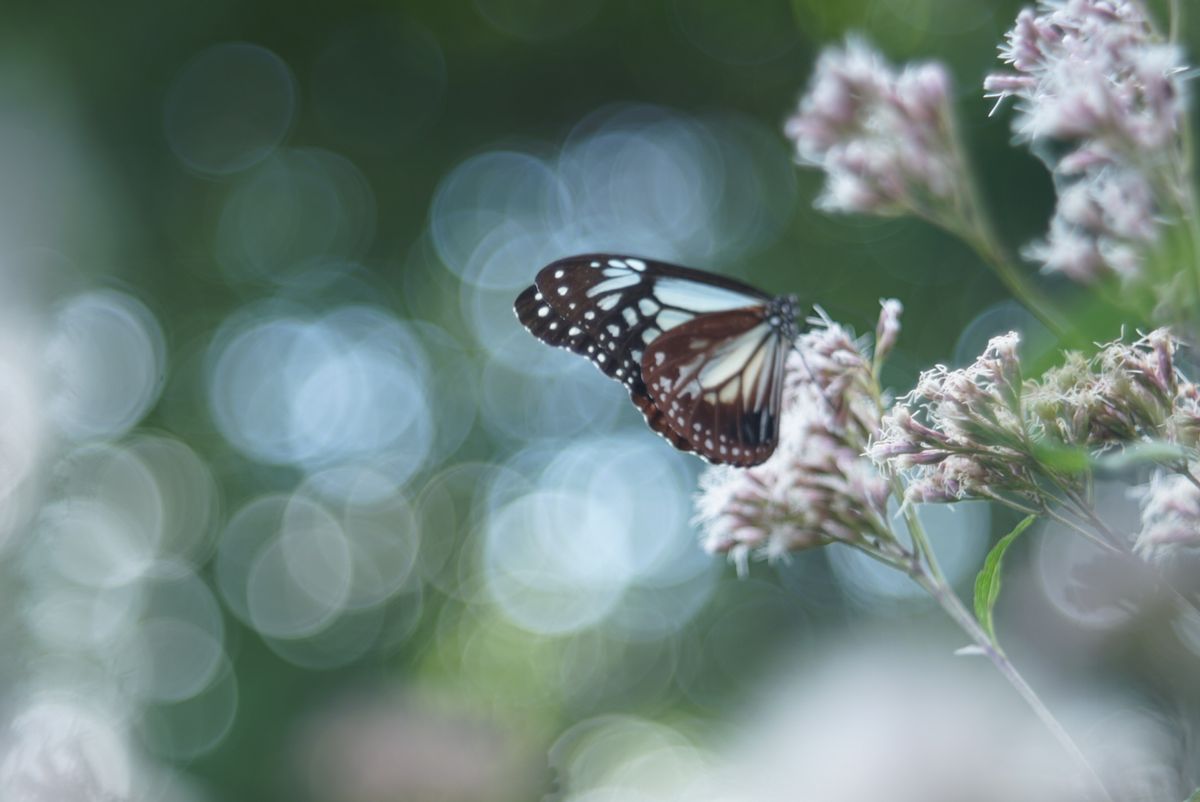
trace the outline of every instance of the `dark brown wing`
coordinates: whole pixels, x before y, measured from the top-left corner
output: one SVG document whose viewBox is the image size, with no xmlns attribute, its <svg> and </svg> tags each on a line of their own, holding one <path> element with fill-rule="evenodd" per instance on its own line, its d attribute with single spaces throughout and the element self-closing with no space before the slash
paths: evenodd
<svg viewBox="0 0 1200 802">
<path fill-rule="evenodd" d="M 643 357 L 642 374 L 653 405 L 665 415 L 667 425 L 699 454 L 712 462 L 744 466 L 759 464 L 769 458 L 777 446 L 783 383 L 783 365 L 790 344 L 783 328 L 767 308 L 757 306 L 703 315 L 662 334 L 649 345 Z"/>
</svg>

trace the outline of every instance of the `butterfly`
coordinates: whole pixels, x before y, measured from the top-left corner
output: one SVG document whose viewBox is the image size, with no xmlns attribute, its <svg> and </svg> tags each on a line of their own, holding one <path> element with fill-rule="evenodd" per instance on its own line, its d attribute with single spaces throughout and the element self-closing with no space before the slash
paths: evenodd
<svg viewBox="0 0 1200 802">
<path fill-rule="evenodd" d="M 607 254 L 587 254 L 560 259 L 541 269 L 532 285 L 519 295 L 513 307 L 519 320 L 537 339 L 587 357 L 605 374 L 623 383 L 649 426 L 681 451 L 694 452 L 710 462 L 745 467 L 764 462 L 777 447 L 786 357 L 798 334 L 795 297 L 773 297 L 747 284 L 711 273 L 647 259 Z"/>
</svg>

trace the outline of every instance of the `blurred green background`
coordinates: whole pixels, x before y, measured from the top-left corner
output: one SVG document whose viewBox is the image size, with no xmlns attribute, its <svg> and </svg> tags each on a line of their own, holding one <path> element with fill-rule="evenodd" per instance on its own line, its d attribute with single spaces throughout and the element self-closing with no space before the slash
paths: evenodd
<svg viewBox="0 0 1200 802">
<path fill-rule="evenodd" d="M 930 632 L 940 656 L 959 644 L 912 588 L 841 551 L 807 554 L 739 580 L 722 559 L 701 553 L 689 518 L 699 464 L 649 434 L 614 382 L 519 330 L 510 302 L 545 262 L 577 251 L 608 250 L 683 262 L 798 295 L 863 333 L 873 329 L 880 297 L 904 301 L 904 333 L 886 378 L 902 393 L 924 365 L 963 362 L 1004 329 L 1038 330 L 969 248 L 918 221 L 830 217 L 810 207 L 822 177 L 796 168 L 781 131 L 821 46 L 858 30 L 895 60 L 943 59 L 953 70 L 963 128 L 1006 243 L 1015 248 L 1041 235 L 1054 203 L 1048 174 L 1028 152 L 1011 146 L 1005 112 L 991 118 L 980 85 L 1020 4 L 979 0 L 647 0 L 475 0 L 471 2 L 12 4 L 0 34 L 0 527 L 4 778 L 20 799 L 351 800 L 706 799 L 697 782 L 779 662 L 885 630 Z M 1077 621 L 1070 602 L 1034 588 L 1067 558 L 1027 578 L 1047 616 L 1012 647 L 1038 665 L 1113 647 L 1112 622 Z M 1007 515 L 965 504 L 930 521 L 956 577 L 968 579 Z"/>
</svg>

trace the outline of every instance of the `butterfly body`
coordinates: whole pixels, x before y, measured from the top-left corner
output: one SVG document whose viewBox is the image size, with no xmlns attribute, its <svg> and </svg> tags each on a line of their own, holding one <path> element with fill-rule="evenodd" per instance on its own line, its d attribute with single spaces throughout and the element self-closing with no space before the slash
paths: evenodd
<svg viewBox="0 0 1200 802">
<path fill-rule="evenodd" d="M 589 254 L 562 259 L 545 267 L 514 304 L 520 322 L 541 341 L 584 355 L 607 375 L 623 383 L 650 426 L 680 450 L 695 452 L 711 462 L 748 466 L 767 460 L 777 444 L 784 360 L 797 335 L 796 302 L 793 297 L 773 297 L 734 279 L 653 260 L 607 254 Z"/>
</svg>

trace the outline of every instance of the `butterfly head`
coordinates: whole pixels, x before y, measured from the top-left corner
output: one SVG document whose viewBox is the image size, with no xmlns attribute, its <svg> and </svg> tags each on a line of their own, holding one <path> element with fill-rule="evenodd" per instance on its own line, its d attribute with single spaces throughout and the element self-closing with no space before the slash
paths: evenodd
<svg viewBox="0 0 1200 802">
<path fill-rule="evenodd" d="M 799 299 L 794 295 L 776 297 L 771 303 L 768 310 L 769 320 L 772 324 L 783 336 L 787 342 L 794 342 L 799 335 L 799 324 L 797 319 L 799 308 Z"/>
</svg>

